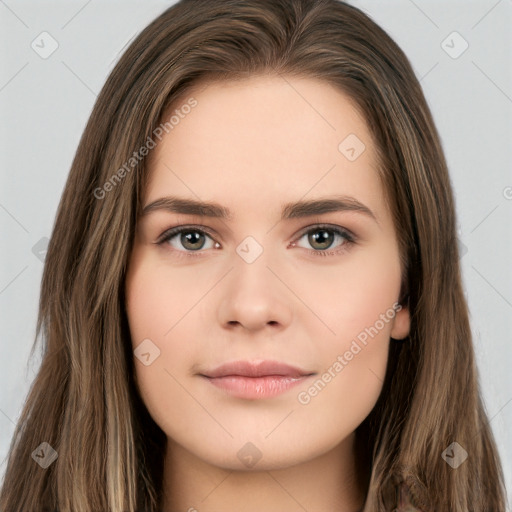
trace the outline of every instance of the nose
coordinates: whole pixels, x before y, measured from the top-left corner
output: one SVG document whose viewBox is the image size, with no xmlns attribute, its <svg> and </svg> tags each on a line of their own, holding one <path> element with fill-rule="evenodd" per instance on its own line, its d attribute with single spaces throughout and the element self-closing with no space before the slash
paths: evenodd
<svg viewBox="0 0 512 512">
<path fill-rule="evenodd" d="M 226 277 L 221 289 L 221 295 L 217 310 L 218 320 L 223 328 L 231 330 L 242 329 L 253 331 L 269 328 L 276 330 L 285 329 L 291 322 L 293 314 L 293 295 L 287 287 L 287 279 L 281 272 L 268 262 L 267 258 L 263 257 L 265 253 L 253 263 L 248 263 L 240 259 Z"/>
</svg>

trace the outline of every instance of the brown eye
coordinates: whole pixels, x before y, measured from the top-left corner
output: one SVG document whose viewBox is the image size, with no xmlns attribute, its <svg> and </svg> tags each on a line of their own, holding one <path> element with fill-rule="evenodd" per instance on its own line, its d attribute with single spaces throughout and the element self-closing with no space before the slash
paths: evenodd
<svg viewBox="0 0 512 512">
<path fill-rule="evenodd" d="M 322 228 L 308 233 L 308 241 L 314 249 L 328 249 L 333 243 L 335 236 L 332 232 L 332 230 Z"/>
<path fill-rule="evenodd" d="M 156 243 L 159 245 L 170 245 L 175 250 L 183 253 L 190 252 L 198 252 L 202 249 L 212 248 L 216 242 L 203 230 L 195 227 L 182 227 L 173 228 L 165 232 Z M 210 247 L 205 247 L 209 238 L 211 242 Z"/>
<path fill-rule="evenodd" d="M 197 231 L 182 231 L 180 234 L 180 243 L 187 249 L 192 250 L 196 250 L 200 249 L 204 246 L 205 240 L 205 235 Z"/>
<path fill-rule="evenodd" d="M 307 236 L 307 243 L 314 249 L 311 251 L 320 253 L 330 249 L 336 250 L 340 248 L 344 248 L 355 242 L 355 237 L 346 230 L 340 227 L 322 226 L 317 226 L 305 232 L 300 236 L 299 240 Z M 342 243 L 339 243 L 333 247 L 336 242 L 336 238 Z"/>
</svg>

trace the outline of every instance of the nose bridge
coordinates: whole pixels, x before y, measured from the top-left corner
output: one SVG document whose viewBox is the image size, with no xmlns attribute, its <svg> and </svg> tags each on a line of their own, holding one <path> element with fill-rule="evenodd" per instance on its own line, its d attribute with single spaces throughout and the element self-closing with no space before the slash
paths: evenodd
<svg viewBox="0 0 512 512">
<path fill-rule="evenodd" d="M 248 235 L 240 242 L 236 248 L 236 252 L 245 264 L 250 265 L 254 264 L 257 260 L 266 260 L 268 255 L 268 243 L 267 246 L 267 251 L 263 244 L 252 235 Z"/>
<path fill-rule="evenodd" d="M 269 269 L 272 265 L 271 261 L 272 251 L 270 247 L 266 246 L 252 235 L 248 235 L 239 243 L 235 250 L 237 255 L 235 259 L 233 273 L 234 271 L 235 294 L 240 294 L 249 293 L 254 301 L 258 300 L 269 294 L 279 293 L 271 281 L 275 281 L 275 277 Z M 268 296 L 265 300 L 269 300 Z"/>
<path fill-rule="evenodd" d="M 248 328 L 253 329 L 266 325 L 270 322 L 284 324 L 288 323 L 291 317 L 291 300 L 282 282 L 276 277 L 272 262 L 273 251 L 269 248 L 265 248 L 262 243 L 257 240 L 255 236 L 249 235 L 242 240 L 236 248 L 236 257 L 233 262 L 234 266 L 230 274 L 228 286 L 224 290 L 219 305 L 219 319 L 222 324 L 233 323 L 233 322 L 241 324 Z"/>
</svg>

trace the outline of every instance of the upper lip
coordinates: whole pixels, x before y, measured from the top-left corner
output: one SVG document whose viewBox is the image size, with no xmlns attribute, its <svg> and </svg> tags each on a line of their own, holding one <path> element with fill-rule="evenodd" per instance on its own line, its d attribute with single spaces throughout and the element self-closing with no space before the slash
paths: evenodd
<svg viewBox="0 0 512 512">
<path fill-rule="evenodd" d="M 299 377 L 312 374 L 314 372 L 309 372 L 300 368 L 276 361 L 267 360 L 249 361 L 241 361 L 243 360 L 225 363 L 211 370 L 206 371 L 200 374 L 201 375 L 211 378 L 230 376 L 261 377 L 270 376 Z"/>
</svg>

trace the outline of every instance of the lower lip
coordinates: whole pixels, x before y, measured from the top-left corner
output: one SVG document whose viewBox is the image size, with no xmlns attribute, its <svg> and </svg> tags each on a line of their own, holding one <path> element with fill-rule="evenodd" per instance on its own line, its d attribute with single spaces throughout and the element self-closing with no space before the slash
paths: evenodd
<svg viewBox="0 0 512 512">
<path fill-rule="evenodd" d="M 225 391 L 234 397 L 248 399 L 261 399 L 273 397 L 282 394 L 297 385 L 303 382 L 311 376 L 307 375 L 296 378 L 283 376 L 275 376 L 254 377 L 234 376 L 227 376 L 214 378 L 206 377 L 209 382 L 215 386 Z"/>
</svg>

